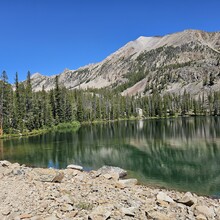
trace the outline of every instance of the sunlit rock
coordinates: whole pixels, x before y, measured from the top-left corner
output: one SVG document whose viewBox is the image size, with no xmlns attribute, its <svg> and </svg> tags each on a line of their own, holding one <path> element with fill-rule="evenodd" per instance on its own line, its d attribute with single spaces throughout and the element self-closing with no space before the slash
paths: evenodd
<svg viewBox="0 0 220 220">
<path fill-rule="evenodd" d="M 67 166 L 67 169 L 73 169 L 81 171 L 83 171 L 83 167 L 78 165 L 71 164 Z"/>
<path fill-rule="evenodd" d="M 115 173 L 119 175 L 119 177 L 123 177 L 127 175 L 127 171 L 123 169 L 118 167 L 108 166 L 104 166 L 100 168 L 100 170 L 99 168 L 97 172 L 100 172 L 101 174 L 105 174 L 109 173 L 107 174 L 111 173 Z"/>
</svg>

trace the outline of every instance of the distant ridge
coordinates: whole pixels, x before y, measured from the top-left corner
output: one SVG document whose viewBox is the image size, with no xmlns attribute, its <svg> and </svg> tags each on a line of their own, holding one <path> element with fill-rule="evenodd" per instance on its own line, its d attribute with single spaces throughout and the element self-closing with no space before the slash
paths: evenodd
<svg viewBox="0 0 220 220">
<path fill-rule="evenodd" d="M 134 95 L 139 93 L 143 95 L 151 95 L 152 89 L 156 89 L 161 93 L 165 93 L 169 92 L 176 93 L 182 93 L 186 91 L 195 96 L 212 91 L 220 90 L 220 32 L 207 32 L 199 30 L 194 30 L 190 29 L 184 31 L 162 36 L 147 37 L 141 36 L 135 40 L 128 43 L 99 63 L 87 65 L 76 70 L 66 70 L 59 75 L 59 82 L 63 85 L 70 89 L 78 88 L 79 86 L 84 89 L 89 88 L 98 88 L 107 87 L 110 89 L 117 89 L 125 95 Z M 55 81 L 55 76 L 44 76 L 39 73 L 32 74 L 33 89 L 36 91 L 41 90 L 43 85 L 46 90 L 54 89 Z M 213 83 L 209 84 L 210 76 Z"/>
</svg>

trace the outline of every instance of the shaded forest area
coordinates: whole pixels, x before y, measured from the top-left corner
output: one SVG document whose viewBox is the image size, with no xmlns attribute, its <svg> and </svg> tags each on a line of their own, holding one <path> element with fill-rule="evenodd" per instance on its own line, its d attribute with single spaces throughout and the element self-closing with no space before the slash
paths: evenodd
<svg viewBox="0 0 220 220">
<path fill-rule="evenodd" d="M 24 83 L 19 81 L 17 72 L 14 85 L 8 83 L 7 73 L 3 70 L 0 80 L 0 137 L 3 133 L 8 134 L 17 134 L 25 132 L 30 132 L 34 130 L 45 129 L 64 123 L 68 123 L 76 121 L 83 122 L 105 121 L 136 118 L 139 117 L 137 109 L 143 109 L 143 118 L 154 117 L 167 117 L 183 115 L 219 115 L 220 111 L 220 92 L 214 92 L 205 97 L 203 93 L 200 98 L 195 99 L 186 92 L 182 95 L 171 94 L 161 95 L 155 88 L 150 96 L 121 96 L 117 90 L 111 90 L 107 88 L 101 89 L 90 89 L 84 90 L 80 89 L 70 90 L 59 84 L 59 77 L 56 78 L 55 88 L 47 92 L 43 86 L 42 91 L 36 92 L 32 92 L 31 79 L 31 75 L 29 71 L 27 74 L 27 79 Z"/>
</svg>

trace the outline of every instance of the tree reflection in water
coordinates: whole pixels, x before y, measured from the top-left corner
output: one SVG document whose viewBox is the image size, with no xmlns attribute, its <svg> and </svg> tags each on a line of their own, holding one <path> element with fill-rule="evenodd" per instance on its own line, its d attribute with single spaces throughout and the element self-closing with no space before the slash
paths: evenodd
<svg viewBox="0 0 220 220">
<path fill-rule="evenodd" d="M 140 181 L 146 184 L 150 184 L 187 191 L 188 190 L 202 194 L 210 195 L 220 192 L 220 117 L 195 117 L 193 118 L 163 119 L 159 119 L 139 121 L 124 121 L 112 123 L 83 126 L 76 132 L 67 131 L 65 132 L 56 132 L 33 137 L 7 140 L 0 142 L 0 159 L 6 159 L 15 162 L 24 163 L 28 165 L 44 167 L 50 166 L 58 168 L 63 168 L 72 163 L 84 166 L 86 170 L 96 169 L 104 165 L 111 165 L 121 167 L 130 171 L 130 175 L 137 177 Z"/>
</svg>

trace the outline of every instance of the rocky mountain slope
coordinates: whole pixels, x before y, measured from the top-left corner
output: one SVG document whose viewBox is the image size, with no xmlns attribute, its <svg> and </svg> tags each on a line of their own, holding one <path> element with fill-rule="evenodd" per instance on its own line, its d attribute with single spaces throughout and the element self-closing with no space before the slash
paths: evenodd
<svg viewBox="0 0 220 220">
<path fill-rule="evenodd" d="M 79 88 L 98 88 L 107 87 L 118 91 L 125 95 L 134 95 L 139 93 L 144 94 L 151 94 L 155 89 L 163 94 L 167 92 L 178 93 L 188 92 L 196 96 L 202 93 L 207 93 L 211 91 L 216 91 L 220 89 L 220 32 L 207 32 L 195 30 L 188 30 L 181 32 L 172 34 L 161 37 L 140 37 L 134 41 L 130 42 L 109 56 L 100 63 L 88 65 L 75 70 L 66 70 L 59 75 L 59 82 L 63 85 L 70 89 Z M 55 76 L 48 77 L 37 73 L 32 76 L 33 89 L 36 91 L 41 90 L 43 85 L 48 90 L 53 89 L 55 82 Z"/>
</svg>

